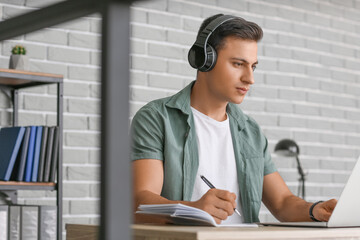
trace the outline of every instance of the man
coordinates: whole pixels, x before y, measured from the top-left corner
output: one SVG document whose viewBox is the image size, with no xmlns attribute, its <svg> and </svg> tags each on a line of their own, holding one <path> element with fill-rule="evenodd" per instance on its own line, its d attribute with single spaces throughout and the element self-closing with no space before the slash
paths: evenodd
<svg viewBox="0 0 360 240">
<path fill-rule="evenodd" d="M 199 30 L 197 40 L 189 52 L 189 64 L 198 69 L 196 80 L 174 96 L 150 102 L 136 113 L 132 123 L 132 145 L 131 158 L 133 162 L 134 192 L 134 207 L 143 204 L 180 203 L 202 209 L 211 214 L 217 223 L 258 222 L 261 200 L 279 221 L 328 221 L 337 200 L 330 200 L 326 202 L 309 203 L 293 195 L 290 191 L 277 171 L 271 159 L 267 141 L 256 122 L 241 111 L 238 107 L 254 82 L 254 71 L 258 62 L 257 55 L 257 43 L 263 37 L 262 29 L 256 24 L 237 17 L 219 14 L 205 20 Z M 215 185 L 217 189 L 211 189 L 200 179 L 202 174 Z M 241 217 L 234 213 L 235 207 L 241 211 Z"/>
</svg>

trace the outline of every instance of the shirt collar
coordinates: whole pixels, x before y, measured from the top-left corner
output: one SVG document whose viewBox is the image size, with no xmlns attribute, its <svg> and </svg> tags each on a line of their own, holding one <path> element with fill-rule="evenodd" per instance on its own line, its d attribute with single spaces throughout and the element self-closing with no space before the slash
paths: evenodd
<svg viewBox="0 0 360 240">
<path fill-rule="evenodd" d="M 189 115 L 191 114 L 190 101 L 191 90 L 195 82 L 196 81 L 193 81 L 189 84 L 183 89 L 176 94 L 172 96 L 166 104 L 166 106 L 173 108 L 175 108 L 181 110 L 184 114 Z"/>
<path fill-rule="evenodd" d="M 239 107 L 237 104 L 232 103 L 228 103 L 227 107 L 227 111 L 228 115 L 234 119 L 237 122 L 239 130 L 242 130 L 245 126 L 246 121 L 250 118 L 249 117 L 243 113 L 243 112 Z"/>
<path fill-rule="evenodd" d="M 183 89 L 176 94 L 172 96 L 166 104 L 166 106 L 173 108 L 175 108 L 181 110 L 184 114 L 189 115 L 191 115 L 190 98 L 192 88 L 195 82 L 196 81 L 193 81 L 189 84 Z M 248 116 L 244 114 L 237 104 L 232 103 L 228 103 L 227 108 L 227 113 L 237 122 L 239 129 L 240 130 L 244 128 L 245 127 L 245 123 L 248 119 Z"/>
</svg>

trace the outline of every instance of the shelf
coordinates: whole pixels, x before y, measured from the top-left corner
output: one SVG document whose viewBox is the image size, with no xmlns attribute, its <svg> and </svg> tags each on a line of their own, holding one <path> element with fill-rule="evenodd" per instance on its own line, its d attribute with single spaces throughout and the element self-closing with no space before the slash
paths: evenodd
<svg viewBox="0 0 360 240">
<path fill-rule="evenodd" d="M 56 188 L 56 183 L 48 182 L 39 182 L 41 183 L 33 182 L 26 182 L 8 181 L 0 181 L 0 190 L 55 190 Z"/>
<path fill-rule="evenodd" d="M 8 96 L 11 100 L 13 106 L 13 110 L 12 114 L 13 118 L 12 126 L 18 126 L 18 105 L 19 89 L 50 84 L 57 84 L 57 125 L 59 128 L 59 141 L 58 162 L 56 182 L 29 182 L 7 181 L 0 181 L 0 195 L 4 195 L 9 203 L 10 204 L 18 204 L 17 194 L 18 190 L 25 190 L 56 191 L 57 219 L 57 240 L 62 240 L 62 211 L 63 207 L 62 198 L 62 173 L 63 133 L 62 135 L 63 127 L 63 76 L 55 74 L 33 72 L 10 69 L 0 69 L 0 87 Z"/>
<path fill-rule="evenodd" d="M 59 83 L 63 82 L 63 77 L 64 76 L 55 74 L 43 73 L 24 71 L 12 69 L 0 69 L 0 85 L 7 88 L 17 89 L 22 88 L 35 86 L 47 84 L 52 83 Z"/>
</svg>

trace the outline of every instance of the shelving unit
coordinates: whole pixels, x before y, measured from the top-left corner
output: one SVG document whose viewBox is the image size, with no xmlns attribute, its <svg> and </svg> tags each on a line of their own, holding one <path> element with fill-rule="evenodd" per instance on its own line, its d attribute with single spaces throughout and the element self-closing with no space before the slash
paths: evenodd
<svg viewBox="0 0 360 240">
<path fill-rule="evenodd" d="M 35 86 L 51 84 L 57 84 L 57 125 L 59 128 L 59 141 L 58 162 L 56 182 L 52 183 L 42 182 L 39 183 L 35 182 L 0 181 L 0 192 L 10 198 L 11 203 L 16 204 L 17 202 L 17 190 L 33 190 L 56 191 L 57 217 L 58 218 L 57 225 L 57 238 L 58 240 L 62 239 L 62 175 L 63 133 L 63 76 L 54 74 L 30 72 L 10 69 L 0 69 L 0 88 L 4 90 L 11 98 L 13 106 L 13 117 L 12 126 L 18 126 L 18 94 L 19 90 Z"/>
</svg>

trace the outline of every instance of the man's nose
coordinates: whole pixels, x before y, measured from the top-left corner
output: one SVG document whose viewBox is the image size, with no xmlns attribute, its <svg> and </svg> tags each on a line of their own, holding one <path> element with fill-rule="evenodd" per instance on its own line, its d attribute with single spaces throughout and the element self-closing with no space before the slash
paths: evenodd
<svg viewBox="0 0 360 240">
<path fill-rule="evenodd" d="M 252 68 L 253 67 L 248 67 L 244 72 L 244 73 L 241 78 L 241 81 L 245 82 L 251 85 L 252 84 L 254 84 L 254 72 Z"/>
</svg>

